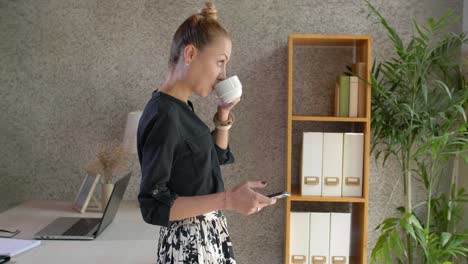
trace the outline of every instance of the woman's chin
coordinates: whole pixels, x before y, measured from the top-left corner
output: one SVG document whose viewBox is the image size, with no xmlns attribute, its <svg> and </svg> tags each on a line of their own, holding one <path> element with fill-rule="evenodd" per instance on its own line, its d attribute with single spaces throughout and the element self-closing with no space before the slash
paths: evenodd
<svg viewBox="0 0 468 264">
<path fill-rule="evenodd" d="M 194 92 L 194 94 L 200 97 L 205 98 L 214 93 L 214 90 L 212 89 L 208 90 L 203 90 L 199 92 Z"/>
<path fill-rule="evenodd" d="M 209 93 L 205 92 L 201 94 L 200 97 L 205 98 L 211 93 Z"/>
<path fill-rule="evenodd" d="M 214 90 L 208 90 L 210 91 L 206 91 L 202 97 L 206 98 L 207 97 L 212 94 L 213 94 Z"/>
</svg>

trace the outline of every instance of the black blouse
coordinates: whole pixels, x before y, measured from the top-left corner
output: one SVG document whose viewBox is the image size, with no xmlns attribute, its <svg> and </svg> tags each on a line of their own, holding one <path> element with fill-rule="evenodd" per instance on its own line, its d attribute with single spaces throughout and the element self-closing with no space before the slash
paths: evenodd
<svg viewBox="0 0 468 264">
<path fill-rule="evenodd" d="M 145 222 L 155 225 L 170 226 L 169 216 L 171 207 L 178 196 L 192 196 L 212 194 L 224 191 L 224 184 L 219 165 L 233 163 L 234 159 L 229 147 L 225 150 L 218 147 L 214 142 L 212 135 L 213 133 L 194 112 L 193 104 L 188 100 L 188 104 L 172 96 L 156 90 L 145 107 L 139 122 L 137 133 L 137 145 L 138 155 L 142 172 L 142 177 L 138 197 L 141 213 Z"/>
</svg>

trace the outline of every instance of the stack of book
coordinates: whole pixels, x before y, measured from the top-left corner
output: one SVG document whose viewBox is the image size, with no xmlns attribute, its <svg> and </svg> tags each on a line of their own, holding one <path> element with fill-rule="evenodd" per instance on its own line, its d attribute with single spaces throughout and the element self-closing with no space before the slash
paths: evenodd
<svg viewBox="0 0 468 264">
<path fill-rule="evenodd" d="M 338 77 L 335 87 L 335 107 L 334 111 L 336 117 L 365 117 L 366 115 L 366 71 L 366 64 L 360 62 L 352 65 L 352 71 L 355 76 L 342 75 Z"/>
</svg>

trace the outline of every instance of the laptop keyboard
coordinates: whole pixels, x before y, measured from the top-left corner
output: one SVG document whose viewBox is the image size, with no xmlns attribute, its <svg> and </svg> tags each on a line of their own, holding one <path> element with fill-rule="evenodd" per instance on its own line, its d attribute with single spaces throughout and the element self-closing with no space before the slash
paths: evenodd
<svg viewBox="0 0 468 264">
<path fill-rule="evenodd" d="M 99 224 L 100 220 L 99 218 L 93 219 L 82 218 L 66 231 L 62 235 L 69 236 L 76 236 L 85 235 L 89 233 L 89 231 Z"/>
</svg>

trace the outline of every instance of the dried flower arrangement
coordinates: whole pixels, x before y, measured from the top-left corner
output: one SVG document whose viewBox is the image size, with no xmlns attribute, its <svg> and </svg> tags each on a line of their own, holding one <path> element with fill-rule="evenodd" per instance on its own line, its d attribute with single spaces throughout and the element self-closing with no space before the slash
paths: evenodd
<svg viewBox="0 0 468 264">
<path fill-rule="evenodd" d="M 127 168 L 128 163 L 129 153 L 121 144 L 107 144 L 101 146 L 96 156 L 96 159 L 89 164 L 86 169 L 88 173 L 99 174 L 101 175 L 101 182 L 105 184 L 106 183 L 112 183 L 112 178 L 123 169 Z"/>
</svg>

